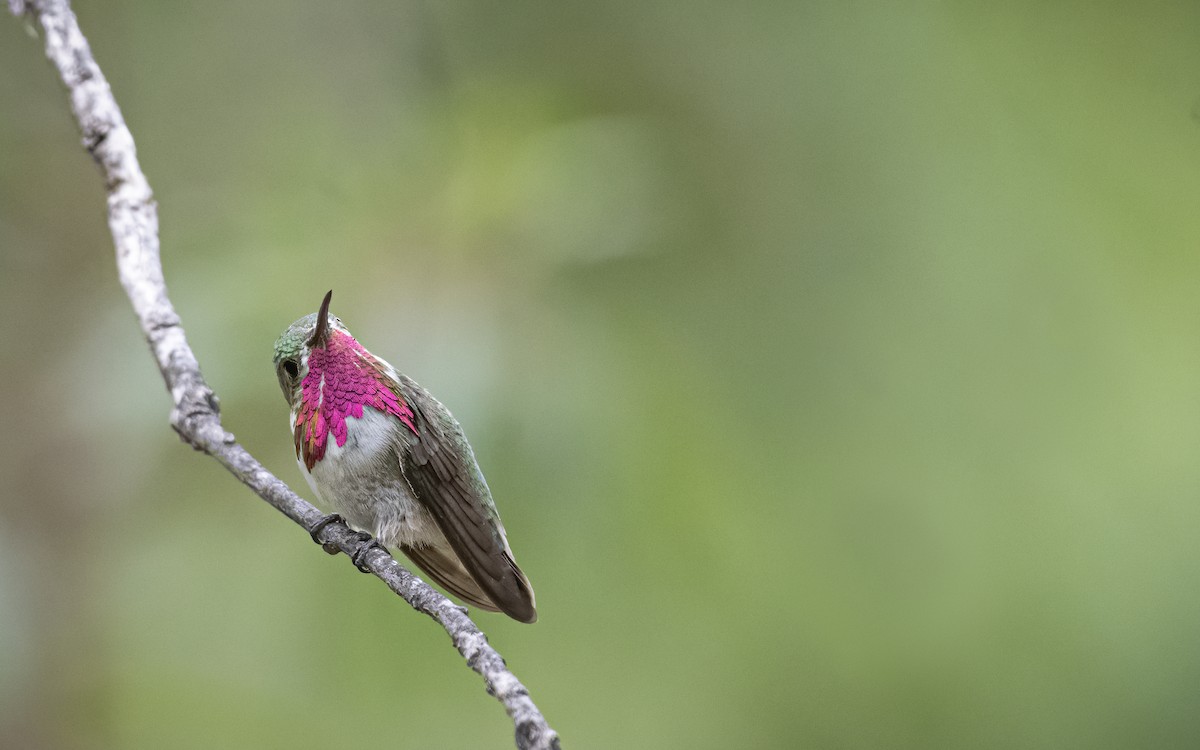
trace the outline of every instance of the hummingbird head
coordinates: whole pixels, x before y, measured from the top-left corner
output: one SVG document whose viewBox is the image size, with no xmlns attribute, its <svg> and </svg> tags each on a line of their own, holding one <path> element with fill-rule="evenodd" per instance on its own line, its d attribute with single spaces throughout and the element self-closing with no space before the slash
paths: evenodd
<svg viewBox="0 0 1200 750">
<path fill-rule="evenodd" d="M 331 289 L 324 297 L 318 313 L 309 314 L 295 321 L 279 336 L 274 345 L 274 365 L 282 392 L 290 407 L 295 408 L 300 401 L 301 387 L 308 370 L 309 355 L 313 349 L 327 347 L 334 330 L 350 335 L 338 318 L 329 314 L 328 309 L 332 294 Z"/>
<path fill-rule="evenodd" d="M 306 466 L 311 469 L 324 455 L 328 435 L 333 435 L 338 447 L 347 441 L 347 418 L 362 419 L 364 407 L 394 416 L 415 435 L 414 413 L 401 394 L 398 375 L 390 365 L 368 352 L 328 310 L 332 290 L 323 299 L 319 312 L 296 320 L 277 340 L 274 347 L 274 364 L 281 389 L 291 409 L 298 457 L 303 457 Z"/>
</svg>

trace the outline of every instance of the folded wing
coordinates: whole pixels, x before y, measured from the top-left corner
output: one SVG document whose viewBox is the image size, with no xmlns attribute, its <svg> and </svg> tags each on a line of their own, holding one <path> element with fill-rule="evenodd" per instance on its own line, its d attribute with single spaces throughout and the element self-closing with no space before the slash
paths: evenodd
<svg viewBox="0 0 1200 750">
<path fill-rule="evenodd" d="M 419 502 L 428 509 L 446 538 L 450 550 L 442 550 L 437 547 L 405 548 L 404 552 L 434 579 L 465 601 L 487 609 L 498 610 L 522 622 L 534 622 L 537 616 L 533 589 L 514 559 L 489 490 L 460 426 L 446 408 L 412 380 L 401 375 L 401 396 L 414 411 L 416 435 L 410 435 L 400 458 L 402 470 Z M 451 550 L 457 556 L 458 567 L 448 557 Z M 465 581 L 460 570 L 470 575 Z"/>
</svg>

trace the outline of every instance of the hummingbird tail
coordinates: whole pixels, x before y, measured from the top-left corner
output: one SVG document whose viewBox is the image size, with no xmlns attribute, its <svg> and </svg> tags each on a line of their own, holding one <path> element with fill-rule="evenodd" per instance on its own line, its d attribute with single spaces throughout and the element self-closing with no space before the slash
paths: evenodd
<svg viewBox="0 0 1200 750">
<path fill-rule="evenodd" d="M 527 601 L 523 595 L 517 605 L 502 606 L 493 601 L 483 590 L 462 564 L 450 546 L 419 546 L 400 545 L 401 551 L 434 581 L 463 602 L 491 612 L 502 612 L 522 622 L 529 623 L 536 621 L 536 610 L 534 606 L 532 590 L 524 576 L 514 562 L 510 564 L 517 571 L 527 593 Z"/>
</svg>

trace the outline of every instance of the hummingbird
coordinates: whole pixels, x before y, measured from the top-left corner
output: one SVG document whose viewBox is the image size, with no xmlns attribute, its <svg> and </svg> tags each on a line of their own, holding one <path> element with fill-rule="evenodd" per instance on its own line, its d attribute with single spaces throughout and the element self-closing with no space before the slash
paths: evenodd
<svg viewBox="0 0 1200 750">
<path fill-rule="evenodd" d="M 397 547 L 418 567 L 460 600 L 488 611 L 500 611 L 521 622 L 532 623 L 537 617 L 532 586 L 514 558 L 490 491 L 463 430 L 450 412 L 421 386 L 363 347 L 330 311 L 331 289 L 317 312 L 298 319 L 283 332 L 273 346 L 277 378 L 288 405 L 298 465 L 320 504 L 334 512 L 322 518 L 312 531 L 313 539 L 326 524 L 341 521 L 360 534 L 362 542 L 352 558 L 361 570 L 364 554 L 375 546 Z"/>
</svg>

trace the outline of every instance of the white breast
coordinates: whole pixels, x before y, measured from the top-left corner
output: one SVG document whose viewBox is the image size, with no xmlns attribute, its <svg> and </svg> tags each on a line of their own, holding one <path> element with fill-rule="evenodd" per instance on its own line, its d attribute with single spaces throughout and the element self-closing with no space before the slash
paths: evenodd
<svg viewBox="0 0 1200 750">
<path fill-rule="evenodd" d="M 421 545 L 439 542 L 442 534 L 430 515 L 415 499 L 400 469 L 400 459 L 393 436 L 394 418 L 369 407 L 364 409 L 362 419 L 346 418 L 347 441 L 339 447 L 332 434 L 328 435 L 325 456 L 308 471 L 302 458 L 297 461 L 310 486 L 327 509 L 342 514 L 352 527 L 372 534 L 386 545 Z"/>
</svg>

